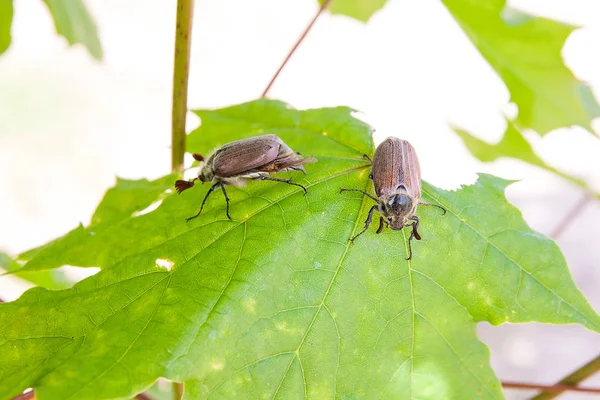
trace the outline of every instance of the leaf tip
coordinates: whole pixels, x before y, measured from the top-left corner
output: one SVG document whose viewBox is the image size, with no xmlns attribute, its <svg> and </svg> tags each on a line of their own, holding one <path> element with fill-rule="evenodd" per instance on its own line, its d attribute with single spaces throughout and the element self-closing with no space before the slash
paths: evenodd
<svg viewBox="0 0 600 400">
<path fill-rule="evenodd" d="M 484 185 L 485 186 L 492 187 L 504 191 L 509 185 L 522 181 L 519 179 L 514 179 L 512 180 L 506 179 L 489 174 L 485 173 L 477 173 L 478 178 L 476 182 Z"/>
</svg>

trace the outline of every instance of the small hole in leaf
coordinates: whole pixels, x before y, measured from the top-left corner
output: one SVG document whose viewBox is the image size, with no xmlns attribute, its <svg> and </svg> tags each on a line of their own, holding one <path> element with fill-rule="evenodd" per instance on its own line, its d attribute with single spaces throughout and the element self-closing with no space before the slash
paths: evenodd
<svg viewBox="0 0 600 400">
<path fill-rule="evenodd" d="M 156 259 L 156 265 L 160 267 L 162 269 L 166 269 L 167 271 L 171 271 L 172 268 L 174 264 L 175 263 L 167 259 Z"/>
</svg>

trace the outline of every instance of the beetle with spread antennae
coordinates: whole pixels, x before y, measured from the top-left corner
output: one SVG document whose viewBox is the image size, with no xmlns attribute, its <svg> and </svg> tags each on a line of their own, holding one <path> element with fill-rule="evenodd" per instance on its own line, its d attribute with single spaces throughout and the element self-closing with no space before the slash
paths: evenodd
<svg viewBox="0 0 600 400">
<path fill-rule="evenodd" d="M 226 215 L 231 220 L 229 212 L 229 200 L 225 187 L 228 185 L 241 186 L 249 180 L 264 180 L 281 182 L 302 188 L 306 195 L 307 189 L 303 186 L 292 181 L 268 176 L 273 173 L 287 171 L 299 171 L 305 173 L 304 164 L 316 162 L 316 158 L 310 157 L 305 158 L 288 147 L 277 135 L 268 134 L 231 142 L 224 145 L 211 154 L 206 160 L 198 153 L 193 154 L 194 159 L 200 161 L 199 172 L 197 177 L 189 181 L 177 180 L 175 186 L 178 194 L 194 186 L 194 181 L 199 180 L 203 182 L 214 182 L 202 202 L 199 212 L 195 215 L 186 219 L 186 222 L 199 216 L 210 194 L 218 188 L 222 189 L 226 202 Z"/>
<path fill-rule="evenodd" d="M 409 247 L 408 261 L 412 258 L 412 251 L 411 242 L 413 238 L 421 241 L 421 237 L 418 232 L 419 218 L 415 215 L 418 205 L 439 207 L 445 215 L 446 209 L 436 204 L 431 204 L 420 201 L 421 195 L 421 175 L 419 162 L 414 147 L 407 141 L 393 137 L 389 137 L 377 147 L 372 163 L 372 169 L 369 177 L 373 180 L 376 197 L 362 190 L 341 188 L 340 193 L 346 191 L 354 191 L 362 193 L 378 203 L 369 210 L 364 229 L 351 239 L 352 243 L 369 228 L 375 209 L 381 214 L 379 227 L 375 233 L 380 234 L 384 227 L 384 223 L 393 230 L 400 230 L 406 227 L 412 227 L 408 243 Z"/>
</svg>

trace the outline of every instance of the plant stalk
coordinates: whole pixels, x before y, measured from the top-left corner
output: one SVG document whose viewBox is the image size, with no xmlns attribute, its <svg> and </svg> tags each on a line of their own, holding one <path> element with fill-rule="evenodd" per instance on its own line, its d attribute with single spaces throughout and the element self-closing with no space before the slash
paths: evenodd
<svg viewBox="0 0 600 400">
<path fill-rule="evenodd" d="M 288 62 L 299 46 L 303 41 L 317 20 L 323 12 L 327 9 L 330 4 L 332 0 L 324 0 L 319 9 L 309 24 L 301 35 L 280 66 L 263 92 L 261 97 L 266 97 L 272 86 Z"/>
<path fill-rule="evenodd" d="M 177 7 L 174 62 L 172 108 L 172 133 L 171 138 L 172 170 L 177 171 L 182 170 L 184 161 L 186 134 L 186 124 L 189 70 L 191 46 L 193 18 L 194 0 L 177 0 Z M 173 395 L 175 400 L 181 399 L 183 392 L 183 385 L 173 381 Z"/>
<path fill-rule="evenodd" d="M 172 162 L 172 171 L 182 170 L 185 150 L 187 101 L 189 70 L 194 0 L 178 0 L 177 5 L 176 30 L 175 44 L 173 86 L 172 111 L 172 135 L 171 140 Z"/>
</svg>

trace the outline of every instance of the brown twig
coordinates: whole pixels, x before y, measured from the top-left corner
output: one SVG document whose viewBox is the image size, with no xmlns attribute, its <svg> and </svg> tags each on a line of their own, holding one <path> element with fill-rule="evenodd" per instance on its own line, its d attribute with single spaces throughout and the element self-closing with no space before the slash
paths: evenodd
<svg viewBox="0 0 600 400">
<path fill-rule="evenodd" d="M 556 386 L 563 385 L 561 386 L 572 387 L 591 376 L 600 371 L 600 354 L 597 357 L 559 381 Z M 563 391 L 556 391 L 552 392 L 545 390 L 531 399 L 534 400 L 545 400 L 552 399 L 558 396 Z M 600 393 L 599 389 L 596 393 Z"/>
<path fill-rule="evenodd" d="M 193 16 L 194 0 L 178 0 L 177 5 L 176 30 L 174 62 L 173 88 L 172 107 L 172 136 L 171 140 L 172 162 L 172 170 L 181 170 L 183 166 L 186 134 L 185 132 L 186 124 L 187 103 L 189 68 Z"/>
<path fill-rule="evenodd" d="M 576 204 L 561 220 L 551 232 L 550 235 L 551 238 L 556 239 L 561 235 L 572 222 L 576 217 L 580 213 L 581 213 L 587 204 L 593 200 L 587 192 Z"/>
<path fill-rule="evenodd" d="M 287 63 L 291 57 L 305 38 L 317 20 L 320 16 L 328 7 L 332 0 L 324 0 L 321 5 L 318 11 L 313 18 L 309 24 L 299 38 L 280 66 L 263 92 L 261 97 L 266 97 L 272 86 Z"/>
<path fill-rule="evenodd" d="M 566 391 L 572 391 L 588 393 L 596 393 L 600 394 L 600 388 L 583 388 L 574 386 L 564 385 L 548 385 L 530 384 L 511 382 L 502 382 L 502 386 L 505 388 L 517 389 L 532 390 L 542 390 L 546 392 L 550 392 L 553 398 Z"/>
</svg>

